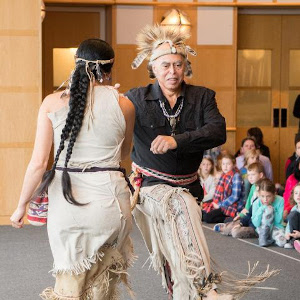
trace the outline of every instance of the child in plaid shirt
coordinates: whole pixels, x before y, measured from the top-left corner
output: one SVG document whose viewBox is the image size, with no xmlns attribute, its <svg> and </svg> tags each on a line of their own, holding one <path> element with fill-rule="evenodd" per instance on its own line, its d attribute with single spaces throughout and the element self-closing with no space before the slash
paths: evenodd
<svg viewBox="0 0 300 300">
<path fill-rule="evenodd" d="M 231 235 L 235 238 L 250 238 L 258 236 L 255 230 L 255 226 L 252 223 L 251 219 L 252 215 L 252 206 L 253 202 L 258 200 L 258 189 L 260 181 L 264 178 L 264 169 L 263 165 L 259 162 L 254 162 L 248 166 L 247 173 L 249 182 L 252 186 L 246 202 L 245 208 L 234 218 L 233 222 L 225 223 L 219 223 L 214 226 L 214 231 L 220 232 L 224 235 Z"/>
<path fill-rule="evenodd" d="M 203 220 L 208 223 L 222 223 L 228 216 L 231 221 L 236 216 L 237 212 L 241 211 L 244 205 L 243 201 L 244 195 L 244 189 L 243 180 L 238 170 L 235 165 L 235 158 L 230 154 L 225 154 L 222 158 L 221 162 L 222 172 L 223 172 L 216 187 L 212 203 L 207 207 L 203 211 Z"/>
</svg>

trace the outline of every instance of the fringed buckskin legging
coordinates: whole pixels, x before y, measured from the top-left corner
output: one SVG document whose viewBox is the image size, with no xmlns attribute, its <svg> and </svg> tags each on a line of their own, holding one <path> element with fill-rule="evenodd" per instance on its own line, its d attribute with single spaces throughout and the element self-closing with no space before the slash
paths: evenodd
<svg viewBox="0 0 300 300">
<path fill-rule="evenodd" d="M 203 280 L 211 274 L 210 257 L 205 237 L 202 229 L 201 218 L 201 210 L 193 196 L 186 189 L 173 187 L 163 184 L 141 188 L 140 195 L 140 203 L 135 210 L 134 215 L 138 226 L 141 231 L 150 254 L 152 267 L 162 275 L 162 284 L 167 289 L 164 266 L 167 260 L 171 270 L 173 285 L 173 300 L 201 299 L 201 295 L 205 295 L 209 290 L 216 287 L 214 283 L 203 285 Z"/>
</svg>

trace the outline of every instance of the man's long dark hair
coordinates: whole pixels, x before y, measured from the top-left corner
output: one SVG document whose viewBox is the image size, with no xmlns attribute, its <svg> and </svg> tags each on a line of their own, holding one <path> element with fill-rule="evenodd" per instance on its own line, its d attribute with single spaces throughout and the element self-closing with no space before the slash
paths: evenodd
<svg viewBox="0 0 300 300">
<path fill-rule="evenodd" d="M 51 169 L 45 172 L 40 185 L 34 195 L 34 197 L 47 190 L 55 175 L 55 169 L 61 153 L 65 147 L 65 141 L 69 142 L 68 143 L 63 173 L 62 174 L 62 188 L 64 197 L 69 203 L 77 205 L 84 205 L 76 201 L 72 193 L 71 182 L 67 169 L 68 163 L 71 157 L 74 144 L 81 128 L 84 116 L 86 104 L 87 94 L 89 86 L 89 78 L 86 72 L 86 66 L 85 62 L 80 61 L 76 63 L 76 67 L 72 77 L 72 81 L 70 91 L 69 110 L 64 128 L 62 130 L 60 143 Z M 108 60 L 114 58 L 114 52 L 110 45 L 104 41 L 99 39 L 88 39 L 81 43 L 76 53 L 76 57 L 82 58 L 86 60 L 96 61 L 97 60 Z M 100 65 L 101 73 L 110 73 L 113 63 L 102 65 Z M 100 80 L 95 67 L 92 71 L 96 80 Z M 92 67 L 90 63 L 88 67 Z"/>
</svg>

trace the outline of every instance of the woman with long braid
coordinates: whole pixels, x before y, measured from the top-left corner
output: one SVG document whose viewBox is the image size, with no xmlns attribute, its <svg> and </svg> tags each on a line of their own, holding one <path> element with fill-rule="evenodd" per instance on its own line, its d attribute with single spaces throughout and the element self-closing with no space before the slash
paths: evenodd
<svg viewBox="0 0 300 300">
<path fill-rule="evenodd" d="M 46 288 L 40 296 L 44 299 L 62 300 L 66 299 L 75 300 L 95 299 L 99 300 L 118 299 L 116 285 L 121 281 L 127 284 L 126 270 L 132 259 L 132 245 L 129 235 L 132 225 L 130 209 L 130 192 L 124 174 L 120 168 L 120 160 L 129 155 L 135 116 L 134 106 L 127 98 L 119 95 L 116 89 L 104 83 L 109 79 L 114 60 L 114 52 L 110 45 L 99 39 L 89 39 L 80 44 L 75 57 L 76 64 L 71 76 L 69 88 L 65 92 L 51 94 L 45 98 L 39 111 L 36 138 L 32 157 L 26 172 L 18 206 L 11 218 L 12 226 L 16 228 L 23 227 L 27 203 L 36 195 L 48 190 L 49 204 L 47 225 L 49 240 L 54 260 L 54 267 L 52 271 L 56 278 L 55 288 Z M 52 168 L 45 172 L 52 144 L 54 139 L 55 156 Z"/>
</svg>

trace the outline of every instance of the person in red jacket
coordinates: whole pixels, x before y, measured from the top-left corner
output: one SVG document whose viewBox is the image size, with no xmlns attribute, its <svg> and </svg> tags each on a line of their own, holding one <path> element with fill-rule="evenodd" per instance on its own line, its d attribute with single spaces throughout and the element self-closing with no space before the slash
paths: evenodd
<svg viewBox="0 0 300 300">
<path fill-rule="evenodd" d="M 283 216 L 285 220 L 287 216 L 292 208 L 289 200 L 290 198 L 291 192 L 294 187 L 300 180 L 300 160 L 298 160 L 294 171 L 288 178 L 286 183 L 285 190 L 283 195 L 284 199 L 284 214 Z"/>
</svg>

